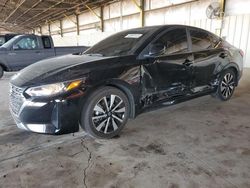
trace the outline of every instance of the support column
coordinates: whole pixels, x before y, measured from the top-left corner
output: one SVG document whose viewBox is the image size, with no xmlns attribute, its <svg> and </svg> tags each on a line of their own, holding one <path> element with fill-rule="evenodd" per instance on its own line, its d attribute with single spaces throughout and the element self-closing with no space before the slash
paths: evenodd
<svg viewBox="0 0 250 188">
<path fill-rule="evenodd" d="M 104 31 L 104 26 L 103 13 L 103 6 L 101 6 L 100 9 L 100 28 L 103 33 Z"/>
<path fill-rule="evenodd" d="M 39 26 L 39 31 L 42 36 L 42 28 L 43 27 Z"/>
<path fill-rule="evenodd" d="M 142 28 L 145 24 L 145 13 L 144 8 L 145 0 L 140 0 L 140 4 L 138 4 L 137 0 L 132 0 L 133 2 L 140 11 L 140 25 Z"/>
<path fill-rule="evenodd" d="M 222 33 L 224 26 L 224 20 L 225 12 L 226 4 L 226 0 L 220 0 L 221 2 L 221 13 L 220 17 L 221 21 L 220 36 L 221 37 L 222 37 Z"/>
<path fill-rule="evenodd" d="M 49 22 L 48 24 L 48 30 L 50 36 L 51 34 L 51 28 Z"/>
<path fill-rule="evenodd" d="M 145 18 L 144 5 L 145 5 L 144 2 L 145 4 L 144 0 L 140 0 L 140 8 L 141 6 L 140 11 L 140 22 L 142 27 L 145 26 Z"/>
<path fill-rule="evenodd" d="M 226 1 L 227 0 L 221 0 L 221 4 L 222 14 L 223 17 L 225 15 Z"/>
<path fill-rule="evenodd" d="M 100 22 L 100 28 L 103 33 L 104 29 L 103 24 L 104 26 L 103 21 L 103 9 L 102 5 L 100 11 L 101 9 L 100 14 L 99 16 L 92 8 L 91 8 L 87 5 L 84 6 L 97 17 L 99 18 Z"/>
<path fill-rule="evenodd" d="M 63 36 L 63 27 L 62 20 L 60 20 L 60 34 L 62 38 Z"/>
<path fill-rule="evenodd" d="M 77 35 L 80 35 L 80 31 L 79 20 L 79 16 L 80 15 L 76 14 L 76 25 L 77 31 Z"/>
</svg>

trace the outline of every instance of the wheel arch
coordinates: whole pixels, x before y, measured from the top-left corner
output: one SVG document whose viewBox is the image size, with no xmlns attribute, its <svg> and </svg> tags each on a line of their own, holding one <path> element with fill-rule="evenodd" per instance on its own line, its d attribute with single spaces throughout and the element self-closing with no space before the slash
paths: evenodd
<svg viewBox="0 0 250 188">
<path fill-rule="evenodd" d="M 105 84 L 105 86 L 109 86 L 114 87 L 122 91 L 128 98 L 130 106 L 130 111 L 129 118 L 135 118 L 136 114 L 136 97 L 132 90 L 131 86 L 126 82 L 121 80 L 115 79 L 114 79 L 107 81 Z"/>
<path fill-rule="evenodd" d="M 239 70 L 240 72 L 238 65 L 236 63 L 232 62 L 230 63 L 226 66 L 224 67 L 223 71 L 230 69 L 233 70 L 237 79 L 236 87 L 238 85 L 239 77 Z"/>
<path fill-rule="evenodd" d="M 8 71 L 9 70 L 7 66 L 4 64 L 0 62 L 0 66 L 2 67 L 4 71 Z"/>
<path fill-rule="evenodd" d="M 91 94 L 96 90 L 99 88 L 104 87 L 113 87 L 118 89 L 122 91 L 127 97 L 129 101 L 130 108 L 130 112 L 129 117 L 130 118 L 134 119 L 135 118 L 137 114 L 137 110 L 136 105 L 137 107 L 139 97 L 136 97 L 135 91 L 134 93 L 132 87 L 129 83 L 128 83 L 122 80 L 116 79 L 111 79 L 106 81 L 98 82 L 97 84 L 89 86 L 86 92 L 86 95 L 80 99 L 80 106 L 81 110 L 80 110 L 81 112 L 84 107 L 84 103 L 87 98 L 91 97 Z"/>
<path fill-rule="evenodd" d="M 90 81 L 88 84 L 86 92 L 84 97 L 81 98 L 81 102 L 80 103 L 82 104 L 86 98 L 91 97 L 91 94 L 96 90 L 101 87 L 108 87 L 108 86 L 116 88 L 122 91 L 127 97 L 129 101 L 130 108 L 130 112 L 129 117 L 130 118 L 134 119 L 139 112 L 140 110 L 140 102 L 141 92 L 140 85 L 140 81 L 134 82 L 130 82 L 122 79 L 116 78 L 109 78 L 107 79 L 99 80 L 95 79 Z"/>
</svg>

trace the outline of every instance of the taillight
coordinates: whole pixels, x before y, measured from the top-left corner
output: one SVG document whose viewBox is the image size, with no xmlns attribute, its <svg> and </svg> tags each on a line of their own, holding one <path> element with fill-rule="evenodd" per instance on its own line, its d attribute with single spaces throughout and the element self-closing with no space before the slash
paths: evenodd
<svg viewBox="0 0 250 188">
<path fill-rule="evenodd" d="M 240 50 L 239 52 L 242 57 L 244 57 L 244 53 L 243 50 Z"/>
</svg>

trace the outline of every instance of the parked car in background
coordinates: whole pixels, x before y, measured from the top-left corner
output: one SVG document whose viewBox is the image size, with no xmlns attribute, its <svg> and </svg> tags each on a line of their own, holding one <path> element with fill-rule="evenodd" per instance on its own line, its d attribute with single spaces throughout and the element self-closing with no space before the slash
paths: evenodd
<svg viewBox="0 0 250 188">
<path fill-rule="evenodd" d="M 4 35 L 0 35 L 0 46 L 1 46 L 5 43 L 7 42 L 14 37 L 18 35 L 19 34 L 6 34 Z"/>
<path fill-rule="evenodd" d="M 80 53 L 86 50 L 88 48 L 85 46 L 80 46 L 58 47 L 54 47 L 53 41 L 51 37 L 46 35 L 40 36 L 35 35 L 31 34 L 25 35 L 18 35 L 14 37 L 0 47 L 0 79 L 3 75 L 4 71 L 8 72 L 11 71 L 17 71 L 22 69 L 40 60 L 56 56 L 60 56 L 62 55 L 76 53 Z"/>
<path fill-rule="evenodd" d="M 10 100 L 11 111 L 18 127 L 24 130 L 41 133 L 56 134 L 79 131 L 79 125 L 88 133 L 99 138 L 111 138 L 119 134 L 129 118 L 134 118 L 143 111 L 152 107 L 167 106 L 179 102 L 201 96 L 211 94 L 224 101 L 229 100 L 232 96 L 237 85 L 242 75 L 243 65 L 243 52 L 217 36 L 207 31 L 193 27 L 177 25 L 165 25 L 140 28 L 123 31 L 105 39 L 81 54 L 63 56 L 41 61 L 26 68 L 13 77 L 11 81 Z"/>
</svg>

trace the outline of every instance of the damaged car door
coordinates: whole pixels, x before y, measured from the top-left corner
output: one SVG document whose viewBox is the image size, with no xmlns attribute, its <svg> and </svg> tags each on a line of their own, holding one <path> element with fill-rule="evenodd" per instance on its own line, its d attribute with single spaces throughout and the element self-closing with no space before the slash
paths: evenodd
<svg viewBox="0 0 250 188">
<path fill-rule="evenodd" d="M 149 84 L 144 84 L 144 87 L 146 87 L 147 92 L 151 92 L 154 96 L 151 102 L 158 101 L 164 99 L 169 99 L 180 96 L 185 95 L 189 91 L 191 78 L 191 68 L 190 68 L 193 63 L 193 55 L 190 50 L 189 44 L 187 38 L 187 31 L 185 27 L 178 27 L 173 29 L 166 31 L 162 34 L 155 40 L 150 43 L 144 52 L 144 57 L 147 57 L 148 64 L 145 65 L 143 72 L 147 73 L 142 79 L 142 83 L 147 82 L 146 78 L 150 76 L 152 81 L 151 85 Z"/>
</svg>

